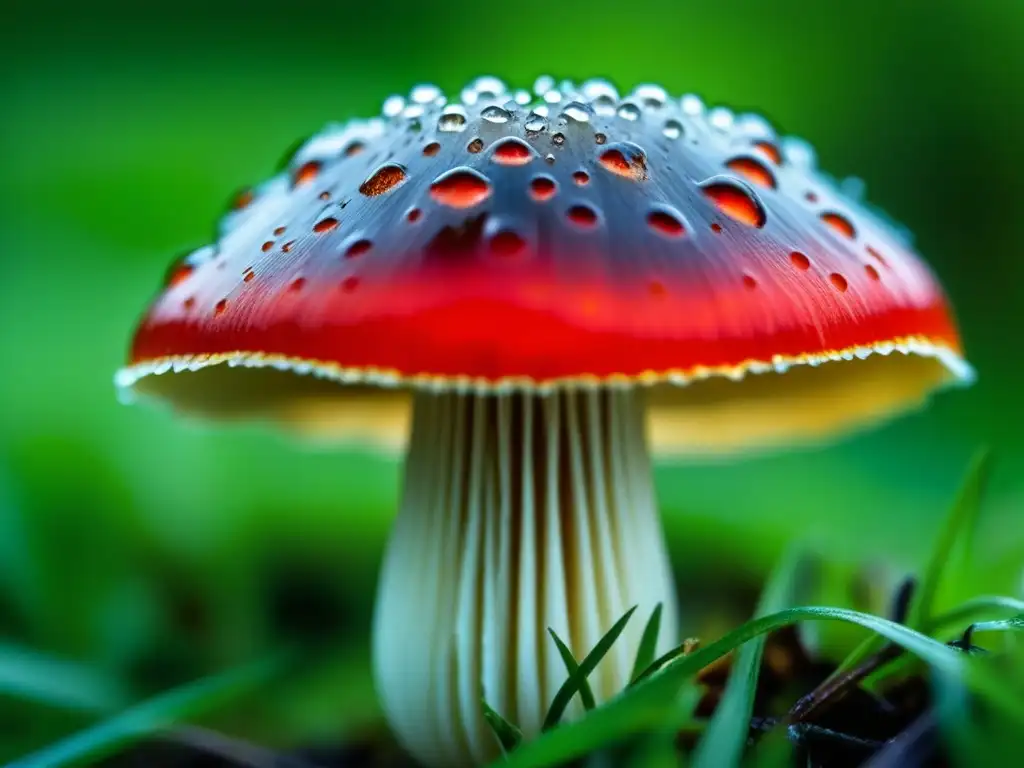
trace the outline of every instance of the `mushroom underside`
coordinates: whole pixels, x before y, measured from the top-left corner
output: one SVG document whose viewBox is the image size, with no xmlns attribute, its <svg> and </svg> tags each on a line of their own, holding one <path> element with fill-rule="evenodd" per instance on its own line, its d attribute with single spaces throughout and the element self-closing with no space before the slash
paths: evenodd
<svg viewBox="0 0 1024 768">
<path fill-rule="evenodd" d="M 482 716 L 480 697 L 532 736 L 539 732 L 545 712 L 567 672 L 547 628 L 557 633 L 580 659 L 630 607 L 638 606 L 638 615 L 590 678 L 596 699 L 607 699 L 626 685 L 646 616 L 662 602 L 661 651 L 676 639 L 674 590 L 654 496 L 644 429 L 643 391 L 593 390 L 552 394 L 416 394 L 402 501 L 382 570 L 373 634 L 375 675 L 387 717 L 402 743 L 427 766 L 478 765 L 496 755 L 497 744 Z"/>
<path fill-rule="evenodd" d="M 894 414 L 920 404 L 938 387 L 957 382 L 969 383 L 972 374 L 955 352 L 940 346 L 919 345 L 910 351 L 862 349 L 863 358 L 835 359 L 809 357 L 792 361 L 784 373 L 767 364 L 757 371 L 752 367 L 665 376 L 648 383 L 641 377 L 618 388 L 642 385 L 648 390 L 648 438 L 655 454 L 702 455 L 821 440 L 851 429 L 868 427 Z M 173 360 L 189 372 L 171 376 L 172 361 L 137 364 L 123 372 L 129 395 L 167 401 L 186 414 L 223 419 L 269 418 L 304 436 L 330 440 L 352 439 L 395 450 L 405 445 L 410 422 L 410 398 L 402 380 L 381 381 L 371 372 L 341 369 L 331 365 L 242 352 L 202 361 Z M 577 384 L 552 389 L 593 389 L 594 383 L 582 377 Z M 445 382 L 426 377 L 421 385 L 432 391 Z"/>
</svg>

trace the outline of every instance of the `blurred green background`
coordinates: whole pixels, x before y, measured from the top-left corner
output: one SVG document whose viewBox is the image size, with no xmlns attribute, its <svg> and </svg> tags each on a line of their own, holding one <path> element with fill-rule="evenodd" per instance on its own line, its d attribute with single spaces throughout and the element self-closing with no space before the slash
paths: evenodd
<svg viewBox="0 0 1024 768">
<path fill-rule="evenodd" d="M 712 465 L 659 467 L 657 481 L 679 581 L 694 608 L 723 607 L 721 622 L 741 619 L 765 571 L 793 538 L 813 542 L 827 554 L 835 585 L 863 566 L 889 580 L 917 564 L 970 456 L 981 443 L 993 446 L 998 463 L 977 544 L 983 565 L 969 591 L 1019 592 L 1024 567 L 1024 319 L 1020 176 L 1024 168 L 1024 4 L 1009 0 L 700 2 L 462 2 L 284 3 L 255 0 L 245 3 L 16 3 L 3 11 L 0 82 L 0 642 L 85 662 L 119 698 L 145 694 L 243 661 L 296 636 L 337 638 L 332 663 L 229 715 L 222 726 L 266 743 L 287 745 L 342 738 L 346 729 L 375 718 L 366 647 L 377 565 L 397 498 L 398 465 L 392 457 L 299 445 L 260 426 L 197 428 L 159 410 L 119 406 L 111 383 L 134 323 L 174 254 L 205 243 L 233 190 L 271 174 L 284 150 L 328 121 L 375 114 L 385 96 L 431 80 L 452 93 L 478 74 L 490 73 L 527 88 L 541 72 L 578 79 L 605 75 L 624 89 L 648 80 L 742 110 L 763 111 L 782 131 L 810 139 L 826 171 L 865 179 L 869 199 L 909 227 L 951 294 L 979 380 L 973 389 L 942 394 L 927 410 L 836 446 Z M 0 695 L 0 760 L 43 743 L 91 719 Z M 854 600 L 841 585 L 827 595 L 834 603 Z"/>
</svg>

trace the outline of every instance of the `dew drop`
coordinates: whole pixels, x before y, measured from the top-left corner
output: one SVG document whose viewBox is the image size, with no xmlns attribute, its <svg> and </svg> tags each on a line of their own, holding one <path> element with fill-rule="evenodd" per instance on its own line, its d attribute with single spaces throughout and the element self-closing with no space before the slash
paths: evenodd
<svg viewBox="0 0 1024 768">
<path fill-rule="evenodd" d="M 710 225 L 710 228 L 714 233 L 719 234 L 723 231 L 721 225 L 716 222 Z"/>
<path fill-rule="evenodd" d="M 670 139 L 675 140 L 681 137 L 683 133 L 683 127 L 681 122 L 672 118 L 666 122 L 663 128 L 662 132 L 665 137 Z"/>
<path fill-rule="evenodd" d="M 273 230 L 273 235 L 278 236 L 283 235 L 286 231 L 286 226 L 279 226 Z"/>
<path fill-rule="evenodd" d="M 582 204 L 578 204 L 569 208 L 566 215 L 571 222 L 581 227 L 590 228 L 596 226 L 598 219 L 596 211 L 588 205 Z"/>
<path fill-rule="evenodd" d="M 581 123 L 587 123 L 590 119 L 591 109 L 578 101 L 572 101 L 561 111 L 561 116 L 570 121 Z"/>
<path fill-rule="evenodd" d="M 253 188 L 246 188 L 239 191 L 235 196 L 231 204 L 231 208 L 236 211 L 242 210 L 249 206 L 255 199 L 255 194 Z"/>
<path fill-rule="evenodd" d="M 552 141 L 556 146 L 560 146 L 564 145 L 565 141 L 565 135 L 559 132 L 552 135 Z"/>
<path fill-rule="evenodd" d="M 317 161 L 309 161 L 300 166 L 294 173 L 293 178 L 293 186 L 297 187 L 305 185 L 316 179 L 321 170 L 321 163 Z"/>
<path fill-rule="evenodd" d="M 547 129 L 547 123 L 544 118 L 534 113 L 531 113 L 523 127 L 528 133 L 535 134 L 542 132 Z"/>
<path fill-rule="evenodd" d="M 700 184 L 702 192 L 716 207 L 720 212 L 741 223 L 758 228 L 763 227 L 766 222 L 766 212 L 751 190 L 737 182 L 721 177 L 714 177 Z"/>
<path fill-rule="evenodd" d="M 665 236 L 672 237 L 679 237 L 683 235 L 685 231 L 684 225 L 677 215 L 665 209 L 659 209 L 650 212 L 647 217 L 648 225 L 654 230 Z"/>
<path fill-rule="evenodd" d="M 422 213 L 419 208 L 411 208 L 406 215 L 407 220 L 411 223 L 417 222 L 421 217 Z"/>
<path fill-rule="evenodd" d="M 351 276 L 344 279 L 341 284 L 341 289 L 345 292 L 350 293 L 356 290 L 359 284 L 359 279 L 353 276 Z"/>
<path fill-rule="evenodd" d="M 637 87 L 632 95 L 644 105 L 651 108 L 660 108 L 666 103 L 669 97 L 664 88 L 655 84 L 644 84 Z"/>
<path fill-rule="evenodd" d="M 437 86 L 430 84 L 421 84 L 414 87 L 410 94 L 410 99 L 413 103 L 422 105 L 431 103 L 443 95 Z"/>
<path fill-rule="evenodd" d="M 538 96 L 542 96 L 549 91 L 556 88 L 556 81 L 551 75 L 540 75 L 535 81 L 533 85 L 533 92 Z"/>
<path fill-rule="evenodd" d="M 829 278 L 834 287 L 841 292 L 845 292 L 848 287 L 848 283 L 845 277 L 838 273 L 831 273 Z"/>
<path fill-rule="evenodd" d="M 805 271 L 810 268 L 810 260 L 806 255 L 798 251 L 790 252 L 790 260 L 794 267 L 800 270 Z"/>
<path fill-rule="evenodd" d="M 250 266 L 243 275 L 243 281 L 248 283 L 255 279 L 255 274 L 252 268 Z"/>
<path fill-rule="evenodd" d="M 599 163 L 606 169 L 614 174 L 635 180 L 644 180 L 647 175 L 647 161 L 645 152 L 637 145 L 627 142 L 611 145 L 599 155 Z"/>
<path fill-rule="evenodd" d="M 639 107 L 629 101 L 619 106 L 617 112 L 618 116 L 623 119 L 632 122 L 637 121 L 641 114 Z"/>
<path fill-rule="evenodd" d="M 362 183 L 359 189 L 360 193 L 369 197 L 378 196 L 394 189 L 406 180 L 407 176 L 404 167 L 393 162 L 380 167 Z"/>
<path fill-rule="evenodd" d="M 554 180 L 546 176 L 538 176 L 531 180 L 530 187 L 530 194 L 533 199 L 539 201 L 545 201 L 550 199 L 557 193 L 557 186 Z"/>
<path fill-rule="evenodd" d="M 467 120 L 464 111 L 461 107 L 453 107 L 448 109 L 439 117 L 437 127 L 439 131 L 448 133 L 459 132 L 465 129 Z"/>
<path fill-rule="evenodd" d="M 214 316 L 221 316 L 227 310 L 228 304 L 227 299 L 220 299 L 216 304 L 214 308 Z"/>
<path fill-rule="evenodd" d="M 282 249 L 283 252 L 286 253 L 290 252 L 295 242 L 294 239 L 283 244 Z"/>
<path fill-rule="evenodd" d="M 385 117 L 392 118 L 397 117 L 402 111 L 405 105 L 405 99 L 398 95 L 392 95 L 383 102 L 382 112 Z"/>
<path fill-rule="evenodd" d="M 705 106 L 701 98 L 693 94 L 686 94 L 680 98 L 680 109 L 685 114 L 693 116 L 698 116 L 704 112 Z"/>
<path fill-rule="evenodd" d="M 502 124 L 506 123 L 511 119 L 511 115 L 507 109 L 493 105 L 485 108 L 481 113 L 481 117 L 486 121 L 493 124 Z"/>
<path fill-rule="evenodd" d="M 517 138 L 511 137 L 502 140 L 493 146 L 491 157 L 492 161 L 503 165 L 517 166 L 527 164 L 534 159 L 535 154 L 532 148 L 525 142 Z"/>
<path fill-rule="evenodd" d="M 183 302 L 183 307 L 186 311 L 190 311 L 194 308 L 196 301 L 195 297 L 187 297 Z"/>
<path fill-rule="evenodd" d="M 362 141 L 352 141 L 345 149 L 343 153 L 345 157 L 351 157 L 360 154 L 365 150 L 366 146 Z"/>
<path fill-rule="evenodd" d="M 778 147 L 774 143 L 767 141 L 762 140 L 753 142 L 752 147 L 776 165 L 782 165 L 782 155 Z"/>
<path fill-rule="evenodd" d="M 489 197 L 492 191 L 491 183 L 484 175 L 468 167 L 460 167 L 447 172 L 436 178 L 430 188 L 430 195 L 437 202 L 443 205 L 455 208 L 467 208 L 477 205 Z"/>
<path fill-rule="evenodd" d="M 367 239 L 361 239 L 352 243 L 346 250 L 344 254 L 345 258 L 355 258 L 365 254 L 372 249 L 372 242 Z"/>
<path fill-rule="evenodd" d="M 489 242 L 491 252 L 498 256 L 505 257 L 512 257 L 521 253 L 525 248 L 526 244 L 523 238 L 515 232 L 510 230 L 503 230 L 492 236 Z"/>
<path fill-rule="evenodd" d="M 853 239 L 856 235 L 856 231 L 851 221 L 841 214 L 834 212 L 825 212 L 820 215 L 821 220 L 838 233 L 844 236 Z"/>
<path fill-rule="evenodd" d="M 270 251 L 273 247 L 274 243 L 271 241 L 265 241 L 261 247 L 261 251 L 265 253 Z"/>
<path fill-rule="evenodd" d="M 467 151 L 473 154 L 481 152 L 483 148 L 483 141 L 479 138 L 474 138 L 467 146 Z"/>
<path fill-rule="evenodd" d="M 181 264 L 172 268 L 165 282 L 168 287 L 174 287 L 186 281 L 195 271 L 195 267 L 189 264 Z"/>
<path fill-rule="evenodd" d="M 595 134 L 595 143 L 599 145 L 604 145 L 607 141 L 607 136 L 603 133 L 599 132 Z"/>
<path fill-rule="evenodd" d="M 332 217 L 327 217 L 315 223 L 313 227 L 313 231 L 318 234 L 322 234 L 330 231 L 336 228 L 339 223 L 337 219 Z"/>
<path fill-rule="evenodd" d="M 607 117 L 614 115 L 616 111 L 617 99 L 607 95 L 600 95 L 592 100 L 592 105 L 596 114 Z"/>
<path fill-rule="evenodd" d="M 291 282 L 288 287 L 289 292 L 293 293 L 297 293 L 301 291 L 305 286 L 307 282 L 306 278 L 298 277 Z"/>
<path fill-rule="evenodd" d="M 724 107 L 716 107 L 708 112 L 708 121 L 711 126 L 717 130 L 722 132 L 726 132 L 732 127 L 734 119 L 734 115 L 732 111 Z"/>
<path fill-rule="evenodd" d="M 869 255 L 873 258 L 878 261 L 880 265 L 884 267 L 888 267 L 888 262 L 886 258 L 878 251 L 874 247 L 868 246 L 866 250 Z"/>
<path fill-rule="evenodd" d="M 580 186 L 583 186 L 589 183 L 590 178 L 588 172 L 580 170 L 573 173 L 573 178 L 576 184 Z"/>
<path fill-rule="evenodd" d="M 818 201 L 818 195 L 812 191 L 807 191 L 804 196 L 807 201 L 813 203 Z"/>
<path fill-rule="evenodd" d="M 604 99 L 613 102 L 617 102 L 619 98 L 619 93 L 611 83 L 606 80 L 595 78 L 583 83 L 581 89 L 583 95 L 592 102 L 600 99 Z"/>
<path fill-rule="evenodd" d="M 743 284 L 745 288 L 749 290 L 753 290 L 757 288 L 757 282 L 755 278 L 749 275 L 744 275 L 742 279 Z"/>
<path fill-rule="evenodd" d="M 865 271 L 871 280 L 880 281 L 880 275 L 877 269 L 873 265 L 869 264 L 865 266 Z"/>
<path fill-rule="evenodd" d="M 547 154 L 545 157 L 545 161 L 547 164 L 552 165 L 556 162 L 556 157 L 552 154 Z"/>
<path fill-rule="evenodd" d="M 441 146 L 438 142 L 432 142 L 423 147 L 422 151 L 424 156 L 432 157 L 437 155 L 440 150 Z"/>
<path fill-rule="evenodd" d="M 728 161 L 726 165 L 729 169 L 739 174 L 748 181 L 761 187 L 774 189 L 778 186 L 774 175 L 769 168 L 759 161 L 748 157 L 737 157 Z"/>
</svg>

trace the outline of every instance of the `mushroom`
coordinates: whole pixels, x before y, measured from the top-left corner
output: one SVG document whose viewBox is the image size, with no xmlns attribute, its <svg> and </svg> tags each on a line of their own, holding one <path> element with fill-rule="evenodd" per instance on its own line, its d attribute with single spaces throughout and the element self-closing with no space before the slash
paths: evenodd
<svg viewBox="0 0 1024 768">
<path fill-rule="evenodd" d="M 661 650 L 673 642 L 677 625 L 673 580 L 658 516 L 650 465 L 652 451 L 707 454 L 826 438 L 921 403 L 936 387 L 972 380 L 943 289 L 903 235 L 816 170 L 810 148 L 795 139 L 780 140 L 766 122 L 643 85 L 623 99 L 604 81 L 557 84 L 543 77 L 531 94 L 482 77 L 451 101 L 430 85 L 386 101 L 383 117 L 330 127 L 301 146 L 286 171 L 244 196 L 224 218 L 216 242 L 179 261 L 139 326 L 117 385 L 127 394 L 162 399 L 189 413 L 217 417 L 267 416 L 301 430 L 402 444 L 411 421 L 401 502 L 382 568 L 373 631 L 375 673 L 386 716 L 401 742 L 427 766 L 475 765 L 492 757 L 498 747 L 481 714 L 480 698 L 533 736 L 567 671 L 547 631 L 550 627 L 582 658 L 629 607 L 645 616 L 662 603 Z M 591 677 L 596 698 L 606 700 L 625 686 L 644 622 L 635 619 Z"/>
</svg>

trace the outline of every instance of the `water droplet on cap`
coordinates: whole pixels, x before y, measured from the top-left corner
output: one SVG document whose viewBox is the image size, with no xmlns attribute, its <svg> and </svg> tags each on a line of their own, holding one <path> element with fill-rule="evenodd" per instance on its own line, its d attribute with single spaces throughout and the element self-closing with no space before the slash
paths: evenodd
<svg viewBox="0 0 1024 768">
<path fill-rule="evenodd" d="M 407 175 L 404 167 L 395 163 L 389 163 L 380 167 L 361 184 L 359 190 L 361 194 L 370 197 L 377 196 L 388 192 L 395 188 L 405 181 Z"/>
<path fill-rule="evenodd" d="M 708 121 L 713 128 L 723 132 L 727 131 L 733 126 L 734 116 L 732 111 L 724 107 L 716 107 L 708 113 Z"/>
<path fill-rule="evenodd" d="M 539 133 L 544 131 L 547 126 L 546 120 L 535 113 L 531 113 L 531 116 L 529 117 L 524 125 L 525 130 L 530 133 Z"/>
<path fill-rule="evenodd" d="M 694 94 L 687 94 L 680 98 L 680 109 L 685 114 L 693 116 L 698 116 L 704 112 L 704 103 L 700 98 Z"/>
<path fill-rule="evenodd" d="M 442 96 L 442 92 L 438 87 L 432 84 L 421 84 L 414 87 L 410 94 L 410 99 L 413 103 L 424 105 L 432 103 Z"/>
<path fill-rule="evenodd" d="M 759 228 L 764 226 L 766 222 L 766 212 L 753 191 L 741 183 L 725 177 L 713 177 L 700 184 L 701 191 L 715 206 L 719 211 L 737 221 L 747 225 Z"/>
<path fill-rule="evenodd" d="M 504 108 L 493 105 L 484 109 L 481 113 L 481 117 L 488 122 L 495 124 L 502 124 L 508 122 L 511 118 L 511 114 Z"/>
<path fill-rule="evenodd" d="M 430 196 L 437 202 L 448 207 L 459 208 L 468 208 L 476 205 L 488 198 L 492 191 L 492 186 L 487 177 L 475 170 L 467 167 L 459 167 L 440 175 L 435 179 L 430 188 Z"/>
<path fill-rule="evenodd" d="M 820 215 L 821 220 L 835 231 L 840 234 L 848 238 L 855 238 L 856 232 L 854 225 L 849 219 L 841 214 L 834 212 L 825 212 Z"/>
<path fill-rule="evenodd" d="M 442 132 L 459 132 L 465 129 L 467 121 L 465 111 L 461 106 L 456 105 L 452 105 L 446 108 L 438 120 L 438 130 Z"/>
<path fill-rule="evenodd" d="M 765 188 L 776 188 L 777 184 L 774 174 L 762 163 L 752 158 L 744 157 L 737 157 L 728 161 L 726 165 L 729 169 L 739 174 L 748 181 Z"/>
<path fill-rule="evenodd" d="M 632 95 L 638 101 L 645 106 L 652 108 L 660 108 L 668 101 L 668 95 L 664 88 L 655 84 L 642 84 L 635 89 Z"/>
<path fill-rule="evenodd" d="M 617 175 L 636 180 L 641 180 L 647 177 L 647 163 L 646 154 L 642 148 L 630 142 L 618 142 L 607 147 L 599 156 L 599 163 L 607 170 Z"/>
<path fill-rule="evenodd" d="M 555 79 L 549 75 L 540 75 L 535 81 L 533 87 L 533 92 L 538 96 L 543 97 L 545 93 L 555 88 Z"/>
<path fill-rule="evenodd" d="M 662 132 L 665 137 L 674 140 L 679 138 L 683 132 L 683 126 L 678 120 L 672 119 L 665 123 Z"/>
<path fill-rule="evenodd" d="M 398 95 L 392 95 L 383 102 L 382 112 L 385 117 L 392 118 L 397 117 L 402 111 L 405 105 L 405 99 Z"/>
<path fill-rule="evenodd" d="M 632 122 L 638 120 L 641 114 L 639 107 L 629 101 L 619 106 L 617 112 L 618 116 L 621 118 Z"/>
<path fill-rule="evenodd" d="M 533 160 L 536 153 L 530 145 L 516 137 L 509 137 L 500 141 L 493 146 L 491 157 L 492 161 L 504 165 L 525 165 Z"/>
<path fill-rule="evenodd" d="M 565 119 L 581 123 L 587 123 L 590 119 L 591 109 L 585 105 L 577 101 L 573 101 L 566 105 L 561 114 Z"/>
</svg>

